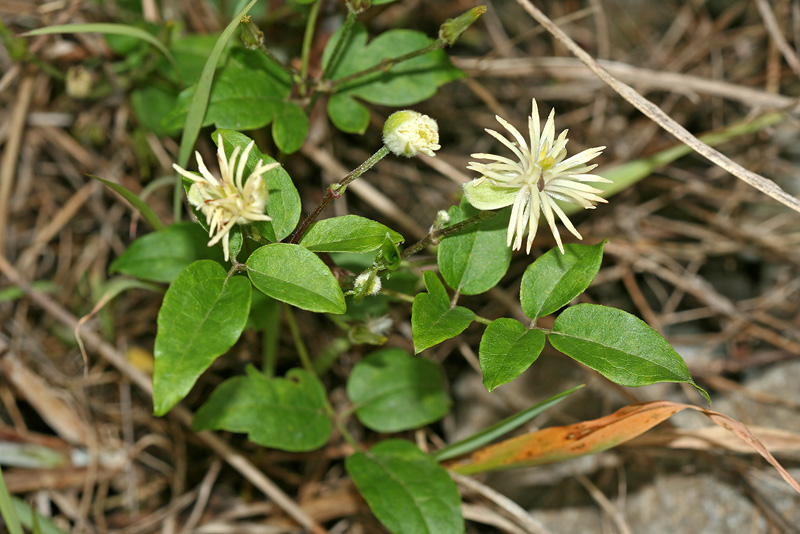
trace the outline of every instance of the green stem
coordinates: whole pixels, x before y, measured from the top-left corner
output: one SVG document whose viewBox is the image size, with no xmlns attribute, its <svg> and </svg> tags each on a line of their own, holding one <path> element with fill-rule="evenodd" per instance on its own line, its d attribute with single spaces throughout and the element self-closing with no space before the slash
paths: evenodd
<svg viewBox="0 0 800 534">
<path fill-rule="evenodd" d="M 414 296 L 410 295 L 397 291 L 386 288 L 381 288 L 381 294 L 404 301 L 409 303 L 413 303 L 415 298 Z M 492 320 L 478 315 L 476 313 L 474 320 L 475 321 L 485 325 L 491 324 Z"/>
<path fill-rule="evenodd" d="M 324 81 L 319 84 L 318 90 L 326 92 L 335 92 L 336 87 L 349 82 L 379 71 L 387 72 L 396 65 L 409 60 L 426 54 L 435 50 L 441 49 L 446 46 L 446 42 L 439 39 L 422 48 L 403 55 L 392 58 L 384 59 L 374 66 L 338 79 L 328 81 Z"/>
<path fill-rule="evenodd" d="M 308 74 L 310 55 L 311 48 L 317 20 L 320 8 L 321 0 L 316 0 L 312 6 L 310 11 L 305 30 L 302 47 L 301 58 L 301 72 L 300 74 L 303 81 L 301 89 L 304 95 L 306 91 L 305 81 Z"/>
<path fill-rule="evenodd" d="M 353 26 L 358 15 L 353 11 L 349 11 L 347 18 L 342 28 L 340 36 L 330 57 L 328 62 L 323 71 L 321 79 L 327 79 L 331 72 L 334 71 L 340 57 L 342 51 L 349 38 Z"/>
<path fill-rule="evenodd" d="M 298 79 L 302 79 L 302 75 L 294 68 L 289 65 L 285 64 L 276 57 L 272 52 L 268 50 L 266 46 L 262 43 L 258 49 L 271 61 L 277 66 L 291 77 L 293 81 L 297 81 Z"/>
<path fill-rule="evenodd" d="M 334 200 L 342 195 L 348 184 L 363 174 L 389 153 L 388 147 L 382 146 L 377 152 L 343 178 L 336 184 L 331 185 L 328 189 L 326 194 L 310 215 L 308 215 L 298 228 L 289 243 L 297 244 L 303 236 L 309 227 L 318 217 L 325 208 Z"/>
<path fill-rule="evenodd" d="M 284 305 L 284 309 L 287 321 L 294 344 L 302 364 L 306 371 L 311 374 L 318 380 L 320 379 L 315 371 L 308 352 L 299 330 L 299 328 L 293 313 L 289 305 Z M 359 445 L 343 424 L 326 395 L 324 402 L 324 410 L 334 423 L 346 441 L 356 450 L 362 450 Z"/>
<path fill-rule="evenodd" d="M 313 375 L 318 379 L 304 342 L 303 341 L 299 328 L 293 313 L 289 305 L 284 305 L 284 310 L 286 318 L 295 347 L 304 369 Z"/>
<path fill-rule="evenodd" d="M 432 230 L 426 237 L 407 248 L 401 253 L 401 258 L 405 259 L 421 251 L 430 245 L 438 243 L 441 239 L 458 232 L 482 221 L 491 219 L 498 213 L 495 211 L 481 211 L 479 214 L 444 228 L 436 230 Z"/>
</svg>

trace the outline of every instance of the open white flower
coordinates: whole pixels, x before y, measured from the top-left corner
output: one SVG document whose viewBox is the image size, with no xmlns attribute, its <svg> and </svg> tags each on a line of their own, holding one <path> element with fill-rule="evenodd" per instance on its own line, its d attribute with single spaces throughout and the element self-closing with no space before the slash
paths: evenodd
<svg viewBox="0 0 800 534">
<path fill-rule="evenodd" d="M 471 157 L 493 161 L 489 163 L 471 162 L 467 168 L 481 173 L 481 177 L 465 184 L 464 191 L 469 203 L 479 210 L 493 210 L 513 205 L 506 243 L 515 250 L 521 249 L 523 237 L 527 233 L 526 253 L 529 253 L 538 227 L 540 213 L 543 213 L 562 254 L 564 250 L 555 221 L 554 213 L 574 236 L 583 239 L 555 200 L 571 203 L 586 209 L 594 208 L 597 202 L 608 202 L 598 195 L 602 190 L 589 186 L 587 182 L 612 183 L 608 179 L 588 173 L 598 165 L 585 164 L 600 154 L 605 147 L 590 148 L 566 159 L 567 129 L 555 139 L 554 110 L 550 114 L 540 135 L 540 123 L 537 104 L 534 98 L 532 105 L 532 114 L 528 119 L 530 147 L 517 129 L 499 116 L 495 117 L 512 136 L 511 141 L 492 129 L 485 130 L 511 150 L 518 161 L 506 157 L 490 154 L 476 153 Z"/>
<path fill-rule="evenodd" d="M 272 219 L 265 214 L 268 189 L 263 174 L 279 165 L 278 163 L 266 164 L 261 159 L 246 180 L 243 175 L 254 141 L 249 143 L 239 157 L 240 147 L 234 149 L 229 160 L 226 160 L 222 136 L 218 134 L 218 147 L 217 156 L 221 173 L 220 180 L 211 174 L 205 165 L 201 154 L 196 151 L 196 158 L 200 175 L 188 171 L 173 163 L 173 167 L 178 173 L 194 182 L 188 192 L 188 201 L 205 215 L 210 237 L 209 247 L 222 242 L 225 260 L 229 261 L 230 253 L 229 246 L 230 230 L 237 224 L 245 224 L 255 221 L 268 221 Z"/>
</svg>

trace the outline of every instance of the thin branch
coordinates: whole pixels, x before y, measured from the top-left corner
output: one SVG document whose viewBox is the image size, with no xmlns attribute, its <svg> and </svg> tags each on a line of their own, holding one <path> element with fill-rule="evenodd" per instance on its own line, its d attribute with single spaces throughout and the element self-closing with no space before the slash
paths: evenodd
<svg viewBox="0 0 800 534">
<path fill-rule="evenodd" d="M 645 98 L 632 88 L 612 76 L 593 58 L 559 28 L 540 10 L 528 0 L 516 0 L 520 5 L 590 69 L 600 79 L 645 115 L 669 133 L 715 164 L 779 202 L 800 213 L 800 200 L 789 194 L 772 181 L 746 169 L 723 154 L 703 143 L 653 103 Z"/>
</svg>

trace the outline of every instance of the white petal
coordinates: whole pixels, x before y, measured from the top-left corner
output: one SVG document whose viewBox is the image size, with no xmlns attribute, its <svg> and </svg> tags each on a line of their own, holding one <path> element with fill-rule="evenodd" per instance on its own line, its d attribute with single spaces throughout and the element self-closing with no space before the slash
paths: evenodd
<svg viewBox="0 0 800 534">
<path fill-rule="evenodd" d="M 243 188 L 243 174 L 247 163 L 248 157 L 254 145 L 254 141 L 252 139 L 246 147 L 240 158 L 239 163 L 236 174 L 235 182 L 237 189 L 242 190 Z"/>
<path fill-rule="evenodd" d="M 530 158 L 523 155 L 523 153 L 512 143 L 507 139 L 497 132 L 490 129 L 486 129 L 485 131 L 494 137 L 512 151 L 519 158 L 520 162 L 528 161 Z"/>
<path fill-rule="evenodd" d="M 497 121 L 502 125 L 510 132 L 517 142 L 519 147 L 524 148 L 527 152 L 528 147 L 526 142 L 524 138 L 518 130 L 511 124 L 500 117 L 496 116 Z"/>
</svg>

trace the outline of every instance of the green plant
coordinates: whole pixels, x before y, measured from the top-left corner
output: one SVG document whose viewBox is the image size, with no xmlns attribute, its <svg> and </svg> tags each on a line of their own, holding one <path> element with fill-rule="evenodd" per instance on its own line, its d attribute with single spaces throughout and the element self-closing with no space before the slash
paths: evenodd
<svg viewBox="0 0 800 534">
<path fill-rule="evenodd" d="M 275 326 L 285 320 L 292 336 L 299 365 L 277 378 L 269 356 L 262 370 L 254 366 L 219 385 L 195 414 L 194 429 L 245 433 L 254 444 L 290 451 L 311 451 L 326 445 L 335 430 L 355 449 L 344 464 L 377 517 L 393 532 L 463 532 L 458 492 L 442 462 L 470 453 L 516 428 L 574 390 L 567 391 L 467 439 L 428 455 L 406 440 L 387 439 L 368 449 L 347 429 L 353 414 L 364 427 L 379 433 L 405 432 L 437 421 L 451 408 L 443 373 L 436 364 L 395 347 L 375 350 L 355 365 L 346 381 L 350 408 L 337 413 L 322 380 L 328 356 L 310 354 L 298 328 L 294 308 L 329 315 L 332 321 L 351 329 L 348 342 L 383 343 L 382 327 L 360 320 L 360 306 L 378 295 L 392 305 L 410 301 L 413 342 L 416 354 L 457 336 L 475 322 L 486 325 L 478 351 L 484 383 L 489 392 L 515 379 L 533 364 L 547 343 L 618 384 L 636 387 L 665 381 L 691 384 L 709 401 L 708 394 L 695 383 L 682 359 L 659 334 L 633 315 L 617 309 L 589 304 L 568 305 L 585 291 L 600 269 L 605 241 L 590 245 L 562 244 L 556 218 L 580 239 L 568 218 L 570 208 L 590 208 L 603 200 L 603 191 L 587 183 L 626 183 L 621 171 L 590 175 L 599 147 L 567 158 L 565 133 L 556 138 L 553 114 L 541 130 L 535 101 L 527 139 L 502 119 L 513 139 L 491 133 L 517 157 L 474 154 L 475 158 L 493 162 L 470 164 L 482 176 L 466 186 L 464 202 L 439 213 L 427 237 L 404 248 L 404 236 L 379 222 L 354 215 L 318 220 L 323 210 L 390 153 L 399 156 L 432 155 L 441 148 L 434 119 L 406 110 L 390 115 L 384 128 L 383 147 L 332 187 L 304 220 L 299 195 L 290 174 L 278 163 L 301 147 L 308 131 L 308 113 L 324 98 L 331 123 L 345 133 L 364 133 L 370 114 L 361 101 L 388 106 L 409 106 L 428 98 L 441 85 L 462 76 L 443 52 L 484 10 L 478 7 L 443 25 L 436 40 L 409 30 L 391 30 L 371 40 L 357 16 L 370 2 L 348 2 L 347 20 L 326 45 L 319 77 L 309 76 L 309 58 L 320 1 L 307 1 L 307 23 L 299 70 L 280 62 L 269 50 L 263 34 L 246 15 L 255 0 L 243 7 L 217 39 L 171 36 L 166 44 L 149 33 L 104 26 L 58 27 L 31 33 L 62 31 L 99 31 L 125 34 L 151 43 L 168 59 L 166 64 L 141 55 L 144 73 L 170 67 L 173 84 L 131 86 L 131 102 L 141 123 L 162 134 L 182 133 L 175 195 L 176 222 L 165 226 L 141 198 L 118 187 L 156 231 L 135 241 L 110 267 L 115 272 L 169 285 L 159 315 L 155 350 L 154 411 L 162 416 L 185 397 L 210 365 L 235 345 L 244 331 L 256 321 Z M 506 317 L 489 319 L 458 303 L 460 295 L 479 295 L 493 288 L 507 274 L 513 249 L 531 249 L 542 213 L 559 246 L 532 261 L 523 277 L 519 300 L 528 324 Z M 425 290 L 410 294 L 388 286 L 389 274 L 415 273 L 408 260 L 428 247 L 436 247 L 438 271 L 425 269 L 421 277 Z M 211 172 L 198 154 L 197 173 L 188 170 L 190 153 L 202 127 L 213 125 L 221 169 Z M 274 157 L 262 152 L 242 131 L 269 127 L 276 150 Z M 368 255 L 360 273 L 345 271 L 342 253 Z M 473 464 L 469 473 L 519 464 L 496 457 L 497 461 Z M 180 222 L 183 192 L 200 224 Z M 627 183 L 650 172 L 650 161 L 628 171 Z M 228 48 L 228 42 L 240 25 L 245 46 Z M 536 322 L 564 308 L 550 330 Z M 607 440 L 591 451 L 615 444 Z M 178 92 L 181 80 L 191 84 Z"/>
</svg>

